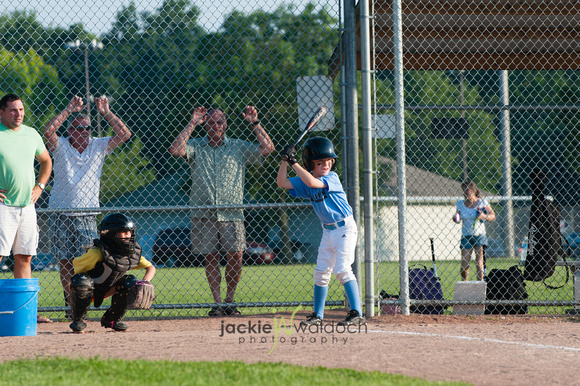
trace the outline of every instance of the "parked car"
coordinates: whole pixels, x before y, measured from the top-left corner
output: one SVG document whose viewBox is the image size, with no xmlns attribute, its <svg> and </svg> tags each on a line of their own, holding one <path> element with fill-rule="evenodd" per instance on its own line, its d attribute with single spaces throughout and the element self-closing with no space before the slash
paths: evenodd
<svg viewBox="0 0 580 386">
<path fill-rule="evenodd" d="M 572 232 L 565 235 L 566 243 L 565 241 L 563 246 L 566 253 L 567 252 L 571 259 L 577 260 L 580 259 L 580 233 L 576 232 Z"/>
<path fill-rule="evenodd" d="M 0 262 L 0 271 L 5 272 L 9 272 L 13 271 L 14 267 L 14 258 L 12 253 L 11 252 L 9 256 L 4 256 Z"/>
<path fill-rule="evenodd" d="M 580 259 L 580 233 L 576 232 L 572 232 L 564 235 L 565 240 L 562 245 L 564 250 L 571 259 L 578 260 Z M 522 257 L 523 249 L 521 245 L 518 250 L 518 255 L 523 262 L 526 259 Z M 527 246 L 527 236 L 521 244 Z"/>
<path fill-rule="evenodd" d="M 191 241 L 190 239 L 191 231 L 189 227 L 176 227 L 158 230 L 153 246 L 153 254 L 152 263 L 157 266 L 172 267 L 188 267 L 193 266 L 197 267 L 204 266 L 205 262 L 205 256 L 192 253 Z M 244 264 L 268 264 L 273 262 L 275 257 L 272 249 L 265 244 L 247 240 L 246 245 L 247 248 L 243 255 L 243 260 Z M 222 259 L 222 265 L 225 264 L 225 259 Z"/>
<path fill-rule="evenodd" d="M 317 253 L 317 249 L 313 247 L 311 243 L 304 243 L 299 240 L 294 239 L 290 241 L 291 245 L 292 263 L 312 263 L 316 262 Z M 282 263 L 282 243 L 278 240 L 277 242 L 273 242 L 269 244 L 275 255 L 278 263 Z"/>
<path fill-rule="evenodd" d="M 50 254 L 39 253 L 38 255 L 32 257 L 31 262 L 31 267 L 32 271 L 54 271 L 58 270 L 58 263 L 56 263 Z"/>
<path fill-rule="evenodd" d="M 499 239 L 488 238 L 488 244 L 486 248 L 485 249 L 486 257 L 506 257 L 506 256 L 502 241 Z"/>
<path fill-rule="evenodd" d="M 254 241 L 247 241 L 247 247 L 244 252 L 243 259 L 244 263 L 249 264 L 269 264 L 273 262 L 275 256 L 273 250 L 267 245 L 262 243 L 258 243 Z"/>
<path fill-rule="evenodd" d="M 192 255 L 190 236 L 191 232 L 189 227 L 176 227 L 164 229 L 158 231 L 153 245 L 153 254 L 152 263 L 157 266 L 171 267 L 192 266 L 204 266 L 205 257 L 202 255 Z"/>
</svg>

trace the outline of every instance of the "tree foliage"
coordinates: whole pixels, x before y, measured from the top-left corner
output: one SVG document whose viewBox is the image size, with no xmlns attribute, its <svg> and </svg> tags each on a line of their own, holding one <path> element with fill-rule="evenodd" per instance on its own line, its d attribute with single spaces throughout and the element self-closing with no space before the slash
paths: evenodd
<svg viewBox="0 0 580 386">
<path fill-rule="evenodd" d="M 105 50 L 89 52 L 89 81 L 93 95 L 108 94 L 115 111 L 127 124 L 138 139 L 130 148 L 138 148 L 145 164 L 159 177 L 182 168 L 184 163 L 166 154 L 170 143 L 188 122 L 194 107 L 201 105 L 219 106 L 227 113 L 229 124 L 228 133 L 233 137 L 254 139 L 253 134 L 240 115 L 247 103 L 257 106 L 261 119 L 279 149 L 297 133 L 296 78 L 304 76 L 326 74 L 328 60 L 338 43 L 338 21 L 324 8 L 311 3 L 299 11 L 292 5 L 283 5 L 270 12 L 260 10 L 249 13 L 231 11 L 217 31 L 207 32 L 199 22 L 200 9 L 191 0 L 164 0 L 155 11 L 138 13 L 134 0 L 119 10 L 109 32 L 101 37 Z M 34 11 L 20 11 L 0 16 L 0 89 L 23 94 L 30 109 L 30 122 L 42 124 L 65 105 L 72 95 L 85 93 L 84 52 L 67 49 L 65 43 L 78 40 L 85 42 L 97 38 L 78 23 L 66 29 L 42 26 Z M 527 175 L 533 166 L 542 165 L 572 179 L 580 173 L 578 115 L 575 111 L 523 110 L 511 114 L 512 155 L 515 194 L 529 194 Z M 438 117 L 459 117 L 461 112 L 407 110 L 406 115 L 407 160 L 410 164 L 459 181 L 463 177 L 461 140 L 434 139 L 430 132 L 432 119 Z M 498 113 L 468 110 L 464 112 L 472 130 L 466 144 L 469 175 L 485 190 L 501 192 L 501 158 Z M 510 75 L 510 105 L 577 105 L 580 94 L 577 71 L 512 71 Z M 460 87 L 454 71 L 407 71 L 405 75 L 405 102 L 409 105 L 457 105 L 460 98 Z M 497 71 L 466 71 L 465 76 L 464 103 L 468 105 L 499 104 Z M 272 180 L 275 170 L 267 163 L 248 172 L 248 198 L 276 200 L 270 189 L 264 187 L 264 179 Z M 392 104 L 394 93 L 391 73 L 378 73 L 376 85 L 377 104 Z M 394 140 L 380 140 L 381 155 L 396 157 Z M 339 96 L 340 86 L 335 81 L 335 94 Z M 193 136 L 203 135 L 199 129 Z"/>
</svg>

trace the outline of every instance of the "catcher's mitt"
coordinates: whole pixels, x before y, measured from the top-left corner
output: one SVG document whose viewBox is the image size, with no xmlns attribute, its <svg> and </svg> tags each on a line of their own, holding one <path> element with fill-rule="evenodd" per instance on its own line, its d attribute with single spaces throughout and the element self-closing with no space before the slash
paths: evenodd
<svg viewBox="0 0 580 386">
<path fill-rule="evenodd" d="M 154 293 L 154 287 L 149 281 L 145 280 L 138 280 L 135 285 L 128 289 L 128 298 L 127 296 L 128 309 L 149 309 L 152 303 L 155 298 Z"/>
</svg>

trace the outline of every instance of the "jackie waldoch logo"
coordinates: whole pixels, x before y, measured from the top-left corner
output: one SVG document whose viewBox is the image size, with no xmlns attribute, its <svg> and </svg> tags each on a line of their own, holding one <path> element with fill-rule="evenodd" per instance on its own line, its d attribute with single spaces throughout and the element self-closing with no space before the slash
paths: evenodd
<svg viewBox="0 0 580 386">
<path fill-rule="evenodd" d="M 322 345 L 331 344 L 346 344 L 349 339 L 349 335 L 363 333 L 367 333 L 367 325 L 357 326 L 353 325 L 347 326 L 342 326 L 332 322 L 321 325 L 323 326 L 294 324 L 294 315 L 303 308 L 299 305 L 291 315 L 290 322 L 287 325 L 283 316 L 278 320 L 275 316 L 271 322 L 262 322 L 261 320 L 254 322 L 250 320 L 245 323 L 229 323 L 221 322 L 220 333 L 220 337 L 227 335 L 238 335 L 238 344 L 272 344 L 272 349 L 268 352 L 268 356 L 272 352 L 278 343 L 295 345 L 300 343 L 305 344 L 318 344 Z M 293 334 L 308 333 L 312 336 L 297 336 Z"/>
</svg>

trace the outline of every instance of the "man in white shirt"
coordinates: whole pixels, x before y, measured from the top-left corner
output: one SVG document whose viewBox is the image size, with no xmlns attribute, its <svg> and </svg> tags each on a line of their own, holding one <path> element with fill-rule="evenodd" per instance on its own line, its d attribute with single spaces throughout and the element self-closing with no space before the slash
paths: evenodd
<svg viewBox="0 0 580 386">
<path fill-rule="evenodd" d="M 95 98 L 96 109 L 113 129 L 115 135 L 111 137 L 97 138 L 91 136 L 91 123 L 89 118 L 80 114 L 73 117 L 71 115 L 82 111 L 85 107 L 81 97 L 74 95 L 65 110 L 56 115 L 44 128 L 46 144 L 54 159 L 54 180 L 49 201 L 49 209 L 94 208 L 99 207 L 100 179 L 105 158 L 117 147 L 129 139 L 131 134 L 126 126 L 110 109 L 106 96 Z M 98 237 L 96 221 L 97 212 L 76 212 L 52 213 L 49 221 L 52 246 L 51 252 L 59 261 L 61 280 L 64 289 L 65 301 L 69 304 L 70 295 L 68 287 L 73 271 L 72 259 L 87 252 L 84 247 L 91 247 L 94 239 Z M 56 132 L 69 117 L 70 121 L 67 130 L 68 137 L 59 137 Z"/>
</svg>

